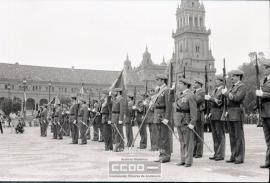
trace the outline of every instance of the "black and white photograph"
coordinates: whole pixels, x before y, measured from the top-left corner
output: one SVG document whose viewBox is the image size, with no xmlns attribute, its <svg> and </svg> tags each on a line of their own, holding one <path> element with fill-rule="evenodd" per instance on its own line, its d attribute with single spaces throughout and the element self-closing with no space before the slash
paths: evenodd
<svg viewBox="0 0 270 183">
<path fill-rule="evenodd" d="M 264 0 L 136 0 L 0 0 L 0 182 L 139 182 L 270 182 L 270 0 Z"/>
</svg>

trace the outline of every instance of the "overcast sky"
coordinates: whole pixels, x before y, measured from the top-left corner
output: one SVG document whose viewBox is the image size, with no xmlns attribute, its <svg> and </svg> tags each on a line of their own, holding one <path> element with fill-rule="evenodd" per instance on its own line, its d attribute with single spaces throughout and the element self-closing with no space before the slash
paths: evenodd
<svg viewBox="0 0 270 183">
<path fill-rule="evenodd" d="M 182 1 L 166 0 L 150 0 L 146 1 L 136 0 L 35 0 L 0 0 L 0 62 L 11 63 L 19 62 L 19 64 L 64 67 L 70 68 L 72 65 L 76 68 L 107 70 L 121 70 L 127 53 L 133 66 L 138 66 L 142 59 L 142 55 L 147 44 L 154 63 L 161 63 L 164 55 L 166 61 L 170 59 L 174 48 L 174 43 L 171 35 L 176 26 L 176 19 L 175 15 L 177 6 Z M 268 59 L 270 55 L 270 15 L 269 11 L 270 6 L 268 1 L 203 1 L 206 11 L 206 27 L 211 29 L 212 33 L 209 38 L 218 74 L 222 69 L 222 58 L 225 57 L 227 62 L 227 70 L 235 69 L 244 62 L 249 62 L 248 52 L 253 51 L 263 51 Z"/>
</svg>

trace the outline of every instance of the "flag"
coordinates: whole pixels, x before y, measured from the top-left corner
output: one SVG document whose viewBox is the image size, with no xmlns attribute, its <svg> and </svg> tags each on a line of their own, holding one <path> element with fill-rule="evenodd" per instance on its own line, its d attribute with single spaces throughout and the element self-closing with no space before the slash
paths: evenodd
<svg viewBox="0 0 270 183">
<path fill-rule="evenodd" d="M 83 84 L 80 90 L 80 94 L 82 97 L 84 93 L 84 89 Z"/>
<path fill-rule="evenodd" d="M 61 103 L 59 98 L 58 97 L 57 95 L 55 98 L 55 101 L 54 106 L 57 107 L 55 106 Z"/>
</svg>

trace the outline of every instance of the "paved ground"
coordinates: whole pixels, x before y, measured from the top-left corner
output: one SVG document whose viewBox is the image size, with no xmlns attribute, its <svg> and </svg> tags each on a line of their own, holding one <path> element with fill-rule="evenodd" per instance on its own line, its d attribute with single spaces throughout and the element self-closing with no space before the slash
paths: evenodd
<svg viewBox="0 0 270 183">
<path fill-rule="evenodd" d="M 218 162 L 207 160 L 211 153 L 204 147 L 204 157 L 200 159 L 194 159 L 194 163 L 192 167 L 188 168 L 176 166 L 174 163 L 178 162 L 179 158 L 179 142 L 174 138 L 174 151 L 171 162 L 162 165 L 161 170 L 161 175 L 158 177 L 131 177 L 127 178 L 117 177 L 109 177 L 108 160 L 120 160 L 124 158 L 143 158 L 151 161 L 157 158 L 158 152 L 152 152 L 148 150 L 140 151 L 136 149 L 136 152 L 132 151 L 126 151 L 119 153 L 104 151 L 104 143 L 90 141 L 86 146 L 68 144 L 71 138 L 67 137 L 62 140 L 53 140 L 50 132 L 47 138 L 39 136 L 39 127 L 27 127 L 24 134 L 10 134 L 10 129 L 4 128 L 4 134 L 0 135 L 0 181 L 16 180 L 47 181 L 135 181 L 209 181 L 239 181 L 252 182 L 254 181 L 265 182 L 269 180 L 269 173 L 268 169 L 260 169 L 259 165 L 263 163 L 265 154 L 266 147 L 263 135 L 262 129 L 252 125 L 245 126 L 246 148 L 246 160 L 244 164 L 238 165 L 225 163 L 224 161 Z M 228 159 L 230 150 L 228 137 L 226 134 L 226 158 Z M 205 136 L 206 142 L 212 146 L 211 136 L 208 132 Z M 137 129 L 134 128 L 135 133 Z"/>
</svg>

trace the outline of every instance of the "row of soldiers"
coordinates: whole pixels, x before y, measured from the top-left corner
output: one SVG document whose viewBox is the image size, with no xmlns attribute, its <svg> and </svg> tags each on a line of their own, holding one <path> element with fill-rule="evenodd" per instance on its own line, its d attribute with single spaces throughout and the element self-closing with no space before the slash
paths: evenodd
<svg viewBox="0 0 270 183">
<path fill-rule="evenodd" d="M 93 126 L 94 130 L 94 136 L 100 136 L 105 145 L 105 150 L 112 150 L 116 152 L 124 151 L 125 139 L 127 139 L 126 145 L 133 148 L 137 135 L 134 138 L 132 127 L 137 124 L 140 136 L 140 144 L 138 148 L 143 149 L 147 148 L 147 124 L 149 129 L 150 135 L 151 151 L 159 151 L 159 156 L 156 162 L 165 163 L 170 161 L 172 152 L 172 135 L 176 136 L 180 143 L 180 162 L 176 164 L 179 166 L 191 167 L 193 163 L 193 157 L 198 158 L 203 157 L 204 137 L 204 123 L 208 120 L 211 126 L 214 150 L 214 155 L 208 158 L 211 160 L 222 161 L 225 157 L 225 124 L 227 125 L 229 135 L 231 154 L 230 158 L 225 162 L 230 163 L 239 164 L 244 163 L 245 157 L 245 141 L 243 124 L 244 114 L 243 102 L 246 94 L 246 86 L 242 81 L 244 73 L 238 69 L 231 72 L 231 78 L 232 86 L 228 90 L 223 84 L 223 76 L 216 76 L 215 81 L 215 88 L 211 94 L 206 93 L 203 89 L 204 82 L 199 79 L 194 79 L 194 84 L 185 78 L 178 78 L 177 88 L 168 86 L 168 79 L 166 75 L 160 74 L 156 76 L 157 85 L 155 89 L 151 89 L 148 95 L 143 95 L 143 99 L 136 102 L 134 100 L 134 96 L 128 95 L 126 103 L 122 88 L 116 88 L 111 91 L 104 90 L 100 100 L 96 102 L 91 109 L 87 105 L 85 100 L 81 98 L 72 97 L 72 106 L 66 112 L 66 120 L 63 121 L 60 114 L 65 114 L 56 108 L 53 117 L 53 126 L 54 138 L 62 138 L 62 132 L 69 131 L 64 126 L 65 122 L 69 124 L 72 138 L 72 144 L 78 144 L 79 134 L 80 131 L 81 144 L 87 144 L 87 138 L 90 138 L 90 127 Z M 269 168 L 270 164 L 269 160 L 270 132 L 270 103 L 268 98 L 270 98 L 270 80 L 269 76 L 264 80 L 262 90 L 256 90 L 256 96 L 261 97 L 262 109 L 261 114 L 264 132 L 267 145 L 267 151 L 265 164 L 260 168 Z M 46 105 L 40 114 L 41 128 L 41 136 L 46 136 L 47 122 L 47 112 Z M 263 63 L 267 75 L 270 75 L 270 63 Z M 100 125 L 99 127 L 90 124 L 100 120 Z M 123 128 L 125 124 L 126 138 L 124 137 Z M 177 136 L 174 130 L 176 128 L 178 134 Z M 207 110 L 206 103 L 210 110 Z"/>
</svg>

